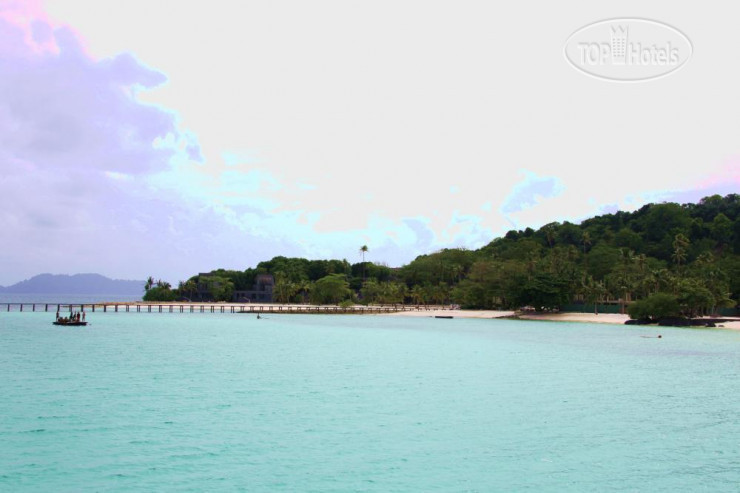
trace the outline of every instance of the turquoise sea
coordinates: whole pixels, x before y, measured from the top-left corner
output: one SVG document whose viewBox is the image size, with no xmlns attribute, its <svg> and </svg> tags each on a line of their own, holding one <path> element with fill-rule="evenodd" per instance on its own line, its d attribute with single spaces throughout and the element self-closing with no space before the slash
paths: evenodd
<svg viewBox="0 0 740 493">
<path fill-rule="evenodd" d="M 246 314 L 90 313 L 88 328 L 62 328 L 51 326 L 52 313 L 0 313 L 0 491 L 337 491 L 479 491 L 738 491 L 740 487 L 740 331 L 660 328 L 663 339 L 641 337 L 659 333 L 657 328 L 520 321 L 411 318 L 374 316 L 275 315 L 261 320 Z"/>
</svg>

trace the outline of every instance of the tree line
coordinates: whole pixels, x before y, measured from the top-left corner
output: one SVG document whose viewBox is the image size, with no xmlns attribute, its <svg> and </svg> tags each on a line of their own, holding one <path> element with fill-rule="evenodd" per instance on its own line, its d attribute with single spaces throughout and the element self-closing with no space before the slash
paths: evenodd
<svg viewBox="0 0 740 493">
<path fill-rule="evenodd" d="M 215 299 L 230 300 L 234 290 L 250 290 L 257 274 L 272 274 L 275 280 L 274 297 L 275 302 L 458 304 L 465 308 L 492 309 L 512 309 L 528 306 L 536 310 L 550 310 L 575 302 L 597 305 L 606 302 L 617 303 L 645 319 L 655 312 L 689 316 L 713 312 L 722 307 L 736 306 L 740 293 L 740 195 L 732 194 L 725 196 L 713 195 L 693 204 L 662 203 L 646 205 L 633 212 L 619 212 L 597 216 L 576 224 L 568 222 L 553 222 L 536 229 L 513 230 L 476 250 L 456 248 L 419 256 L 408 264 L 396 269 L 364 260 L 371 252 L 365 244 L 360 248 L 361 262 L 352 264 L 345 260 L 312 260 L 279 256 L 242 271 L 218 269 L 205 276 L 194 276 L 174 289 L 152 285 L 145 295 L 190 297 L 198 283 L 209 282 L 216 287 Z"/>
</svg>

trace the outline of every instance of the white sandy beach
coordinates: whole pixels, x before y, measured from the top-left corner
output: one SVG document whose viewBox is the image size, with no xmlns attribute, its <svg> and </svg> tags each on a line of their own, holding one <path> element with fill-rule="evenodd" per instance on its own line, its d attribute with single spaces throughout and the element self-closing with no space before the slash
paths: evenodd
<svg viewBox="0 0 740 493">
<path fill-rule="evenodd" d="M 624 324 L 630 317 L 625 314 L 612 314 L 574 313 L 570 312 L 568 313 L 541 313 L 543 314 L 530 313 L 519 316 L 520 319 L 534 320 L 553 321 L 576 322 L 598 323 L 613 324 Z"/>
<path fill-rule="evenodd" d="M 531 313 L 519 314 L 518 319 L 527 320 L 597 323 L 622 325 L 629 319 L 629 315 L 615 314 L 609 314 L 579 313 L 568 312 L 566 313 Z M 439 310 L 404 312 L 385 314 L 382 316 L 421 317 L 450 316 L 456 318 L 466 318 L 491 319 L 514 316 L 515 311 L 506 311 L 484 310 L 441 309 Z M 726 329 L 740 330 L 740 322 L 726 322 L 719 325 Z"/>
<path fill-rule="evenodd" d="M 413 311 L 407 311 L 383 314 L 385 316 L 420 317 L 435 317 L 437 316 L 461 318 L 482 318 L 486 319 L 507 317 L 515 315 L 514 311 L 475 310 L 448 309 L 431 309 L 433 310 Z"/>
<path fill-rule="evenodd" d="M 600 323 L 622 324 L 630 318 L 627 315 L 615 314 L 571 313 L 528 313 L 519 315 L 518 319 L 534 320 Z M 386 315 L 391 316 L 420 317 L 451 316 L 457 318 L 478 318 L 491 319 L 509 317 L 516 315 L 514 311 L 481 310 L 443 309 L 437 310 L 400 312 Z"/>
</svg>

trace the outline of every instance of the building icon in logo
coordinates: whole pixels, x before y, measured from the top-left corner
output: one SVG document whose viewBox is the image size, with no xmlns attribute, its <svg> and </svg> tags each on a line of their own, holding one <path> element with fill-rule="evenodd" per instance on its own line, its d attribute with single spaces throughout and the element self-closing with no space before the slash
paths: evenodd
<svg viewBox="0 0 740 493">
<path fill-rule="evenodd" d="M 628 26 L 622 26 L 619 25 L 615 26 L 611 26 L 611 47 L 612 65 L 624 65 L 626 62 L 627 47 L 628 39 Z"/>
</svg>

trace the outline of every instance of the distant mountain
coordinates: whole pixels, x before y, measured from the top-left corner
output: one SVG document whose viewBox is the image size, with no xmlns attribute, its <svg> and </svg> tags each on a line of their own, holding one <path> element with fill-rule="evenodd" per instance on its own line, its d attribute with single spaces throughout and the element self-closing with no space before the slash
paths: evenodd
<svg viewBox="0 0 740 493">
<path fill-rule="evenodd" d="M 86 274 L 64 275 L 41 274 L 7 287 L 0 287 L 0 292 L 4 293 L 73 294 L 99 294 L 122 295 L 143 295 L 145 281 L 131 280 L 114 280 L 98 274 Z"/>
</svg>

